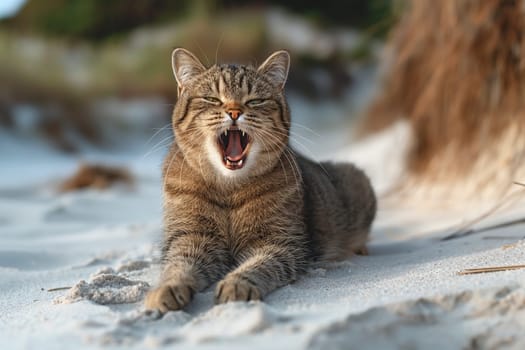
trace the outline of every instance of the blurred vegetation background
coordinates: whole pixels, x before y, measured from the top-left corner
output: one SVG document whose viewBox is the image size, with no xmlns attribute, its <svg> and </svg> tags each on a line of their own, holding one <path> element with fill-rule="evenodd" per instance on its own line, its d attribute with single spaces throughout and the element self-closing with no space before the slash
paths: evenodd
<svg viewBox="0 0 525 350">
<path fill-rule="evenodd" d="M 171 109 L 176 97 L 176 85 L 171 73 L 170 54 L 174 47 L 184 47 L 193 51 L 205 64 L 212 65 L 218 60 L 257 64 L 273 50 L 286 48 L 293 56 L 293 68 L 289 77 L 288 92 L 299 99 L 330 101 L 344 118 L 350 114 L 347 96 L 360 76 L 369 76 L 375 68 L 379 51 L 388 32 L 395 23 L 400 4 L 388 0 L 348 1 L 325 0 L 321 2 L 310 0 L 280 2 L 273 0 L 226 0 L 222 1 L 204 0 L 114 0 L 109 2 L 101 0 L 26 0 L 17 12 L 0 22 L 0 128 L 11 133 L 41 137 L 61 150 L 74 151 L 86 144 L 110 147 L 126 136 L 133 138 L 140 132 L 147 134 L 169 121 Z"/>
<path fill-rule="evenodd" d="M 409 192 L 413 192 L 414 183 L 434 183 L 446 195 L 454 182 L 460 191 L 478 192 L 480 188 L 508 188 L 516 180 L 524 177 L 525 127 L 525 0 L 455 0 L 445 1 L 423 0 L 294 0 L 283 2 L 272 0 L 89 0 L 2 0 L 0 10 L 8 3 L 21 2 L 19 9 L 0 19 L 0 141 L 11 138 L 43 141 L 62 151 L 74 152 L 86 149 L 127 149 L 148 139 L 161 140 L 158 150 L 169 143 L 169 120 L 176 97 L 176 84 L 171 71 L 170 55 L 174 48 L 183 47 L 192 51 L 208 66 L 217 62 L 260 63 L 274 50 L 287 49 L 293 60 L 286 89 L 297 133 L 305 144 L 297 149 L 310 156 L 325 156 L 344 148 L 356 133 L 370 134 L 383 131 L 394 125 L 401 125 L 410 133 L 405 139 L 408 148 L 404 165 Z M 163 133 L 155 133 L 167 125 Z"/>
</svg>

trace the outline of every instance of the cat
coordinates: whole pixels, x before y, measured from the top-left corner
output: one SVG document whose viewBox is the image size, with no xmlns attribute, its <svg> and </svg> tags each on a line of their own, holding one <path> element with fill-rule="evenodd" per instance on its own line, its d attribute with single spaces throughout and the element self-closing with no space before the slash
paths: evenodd
<svg viewBox="0 0 525 350">
<path fill-rule="evenodd" d="M 145 300 L 145 308 L 163 311 L 184 309 L 196 293 L 217 282 L 214 295 L 215 303 L 260 300 L 276 288 L 293 282 L 311 261 L 345 260 L 356 252 L 365 251 L 370 229 L 376 210 L 376 197 L 367 176 L 352 164 L 316 163 L 297 154 L 289 145 L 290 113 L 284 93 L 290 62 L 289 54 L 285 51 L 274 52 L 258 68 L 241 65 L 217 65 L 207 68 L 189 51 L 179 48 L 172 53 L 172 67 L 178 86 L 178 99 L 173 112 L 172 123 L 175 139 L 165 161 L 163 170 L 164 218 L 164 238 L 162 250 L 162 268 L 160 285 L 148 293 Z"/>
</svg>

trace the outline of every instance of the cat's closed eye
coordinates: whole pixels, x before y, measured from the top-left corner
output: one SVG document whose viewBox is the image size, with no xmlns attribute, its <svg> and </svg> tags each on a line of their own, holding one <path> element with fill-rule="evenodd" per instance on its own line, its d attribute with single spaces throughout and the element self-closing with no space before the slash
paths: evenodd
<svg viewBox="0 0 525 350">
<path fill-rule="evenodd" d="M 200 98 L 208 103 L 216 105 L 221 105 L 222 103 L 223 102 L 219 99 L 215 97 L 209 96 L 204 96 Z"/>
<path fill-rule="evenodd" d="M 251 100 L 247 100 L 245 104 L 250 107 L 254 107 L 262 105 L 268 101 L 265 99 L 253 99 Z"/>
</svg>

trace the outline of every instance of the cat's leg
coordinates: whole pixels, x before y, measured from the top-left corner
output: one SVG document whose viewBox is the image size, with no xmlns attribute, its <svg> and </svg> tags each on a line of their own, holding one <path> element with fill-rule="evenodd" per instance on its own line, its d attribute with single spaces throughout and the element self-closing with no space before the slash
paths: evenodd
<svg viewBox="0 0 525 350">
<path fill-rule="evenodd" d="M 170 310 L 179 310 L 186 306 L 192 299 L 195 293 L 204 289 L 224 276 L 228 268 L 229 262 L 229 254 L 224 243 L 210 234 L 192 233 L 185 233 L 180 235 L 173 235 L 168 238 L 164 250 L 164 264 L 159 287 L 149 292 L 145 301 L 145 308 L 150 309 L 157 309 L 164 313 Z"/>
<path fill-rule="evenodd" d="M 241 301 L 260 300 L 267 294 L 277 288 L 287 284 L 295 280 L 302 261 L 304 264 L 304 252 L 300 249 L 294 249 L 293 247 L 266 243 L 254 248 L 244 254 L 240 264 L 236 269 L 226 275 L 224 279 L 218 283 L 215 292 L 215 303 L 225 303 L 231 301 Z"/>
</svg>

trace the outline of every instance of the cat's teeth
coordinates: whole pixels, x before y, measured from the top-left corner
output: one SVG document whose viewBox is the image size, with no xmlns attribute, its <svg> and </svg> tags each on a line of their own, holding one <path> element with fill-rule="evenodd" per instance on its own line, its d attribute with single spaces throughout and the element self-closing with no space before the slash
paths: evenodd
<svg viewBox="0 0 525 350">
<path fill-rule="evenodd" d="M 232 163 L 228 160 L 226 160 L 226 164 L 229 166 L 231 166 Z"/>
<path fill-rule="evenodd" d="M 224 136 L 227 136 L 227 132 L 229 131 L 225 130 L 224 132 Z"/>
<path fill-rule="evenodd" d="M 243 130 L 242 132 L 242 136 L 244 137 L 245 136 L 245 132 Z"/>
<path fill-rule="evenodd" d="M 243 163 L 243 159 L 241 159 L 238 163 L 239 166 L 242 166 Z"/>
</svg>

